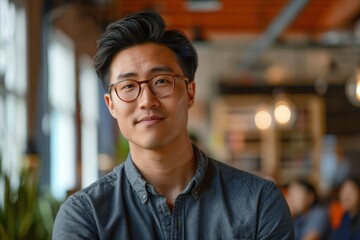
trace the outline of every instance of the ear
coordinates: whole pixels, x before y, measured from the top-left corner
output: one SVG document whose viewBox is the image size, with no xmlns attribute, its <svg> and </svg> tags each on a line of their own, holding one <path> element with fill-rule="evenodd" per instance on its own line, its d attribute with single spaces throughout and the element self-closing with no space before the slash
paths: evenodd
<svg viewBox="0 0 360 240">
<path fill-rule="evenodd" d="M 107 94 L 104 94 L 104 99 L 109 111 L 112 116 L 116 119 L 116 117 L 115 113 L 114 104 L 109 93 L 105 93 Z"/>
<path fill-rule="evenodd" d="M 194 81 L 193 81 L 188 84 L 188 107 L 191 108 L 193 106 L 195 98 L 195 95 L 196 85 Z"/>
</svg>

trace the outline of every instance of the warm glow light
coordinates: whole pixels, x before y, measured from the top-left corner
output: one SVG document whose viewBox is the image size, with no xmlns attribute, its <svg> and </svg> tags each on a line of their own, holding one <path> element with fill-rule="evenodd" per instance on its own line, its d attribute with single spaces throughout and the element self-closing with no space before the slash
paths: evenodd
<svg viewBox="0 0 360 240">
<path fill-rule="evenodd" d="M 356 98 L 359 102 L 360 100 L 360 79 L 359 79 L 358 78 L 356 85 Z M 359 77 L 360 78 L 360 75 Z"/>
<path fill-rule="evenodd" d="M 280 101 L 275 105 L 274 115 L 276 122 L 282 125 L 288 124 L 290 121 L 292 116 L 291 111 L 291 110 L 288 103 L 284 101 Z"/>
<path fill-rule="evenodd" d="M 354 74 L 350 77 L 346 83 L 345 88 L 345 90 L 347 97 L 351 103 L 355 106 L 360 107 L 360 68 L 359 66 L 356 70 L 355 74 Z"/>
<path fill-rule="evenodd" d="M 260 110 L 256 112 L 255 117 L 255 124 L 258 129 L 263 130 L 269 129 L 272 123 L 272 119 L 270 113 L 268 111 L 264 110 Z"/>
</svg>

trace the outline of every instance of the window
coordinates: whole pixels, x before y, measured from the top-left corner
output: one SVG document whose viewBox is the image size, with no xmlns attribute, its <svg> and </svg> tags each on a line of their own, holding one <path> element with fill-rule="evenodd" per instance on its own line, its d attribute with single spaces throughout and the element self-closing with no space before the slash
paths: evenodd
<svg viewBox="0 0 360 240">
<path fill-rule="evenodd" d="M 50 139 L 51 179 L 51 191 L 57 199 L 62 199 L 66 197 L 67 191 L 75 188 L 76 182 L 76 153 L 75 118 L 75 106 L 76 92 L 75 88 L 76 84 L 75 71 L 75 60 L 74 45 L 71 39 L 59 30 L 54 30 L 49 43 L 48 50 L 49 76 L 49 86 L 50 118 Z"/>
<path fill-rule="evenodd" d="M 82 160 L 81 177 L 82 187 L 85 187 L 98 179 L 98 136 L 99 102 L 99 81 L 92 64 L 90 57 L 83 57 L 80 61 L 80 92 L 81 114 L 82 123 L 81 124 L 81 138 Z"/>
<path fill-rule="evenodd" d="M 19 175 L 23 156 L 25 149 L 27 135 L 26 130 L 26 100 L 27 78 L 26 31 L 26 14 L 24 9 L 20 4 L 16 5 L 11 1 L 5 0 L 0 0 L 0 155 L 2 168 L 11 178 L 11 183 L 17 186 L 19 182 Z"/>
</svg>

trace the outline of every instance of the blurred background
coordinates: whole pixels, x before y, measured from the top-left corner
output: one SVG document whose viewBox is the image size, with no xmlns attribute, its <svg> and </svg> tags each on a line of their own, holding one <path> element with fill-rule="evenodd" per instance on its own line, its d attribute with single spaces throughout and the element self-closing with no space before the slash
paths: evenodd
<svg viewBox="0 0 360 240">
<path fill-rule="evenodd" d="M 189 122 L 189 132 L 195 141 L 213 157 L 239 168 L 263 176 L 271 176 L 281 186 L 296 178 L 308 178 L 322 195 L 327 195 L 348 175 L 360 176 L 360 0 L 131 0 L 0 0 L 0 149 L 1 171 L 9 177 L 11 189 L 21 185 L 21 170 L 25 168 L 37 169 L 39 191 L 49 191 L 54 198 L 60 201 L 73 192 L 87 186 L 125 159 L 129 148 L 107 110 L 103 100 L 104 91 L 93 68 L 92 59 L 96 51 L 96 41 L 108 24 L 132 12 L 146 9 L 159 12 L 164 18 L 169 29 L 175 28 L 184 31 L 193 42 L 199 54 L 199 66 L 195 80 L 197 84 L 196 103 L 191 110 Z M 6 187 L 0 184 L 0 194 L 6 193 Z"/>
</svg>

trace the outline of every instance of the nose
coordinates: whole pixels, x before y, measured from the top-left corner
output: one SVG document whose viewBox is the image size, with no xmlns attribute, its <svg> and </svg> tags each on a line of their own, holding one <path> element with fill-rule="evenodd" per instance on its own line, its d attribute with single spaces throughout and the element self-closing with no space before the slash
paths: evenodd
<svg viewBox="0 0 360 240">
<path fill-rule="evenodd" d="M 142 84 L 139 97 L 138 96 L 139 102 L 139 104 L 142 109 L 152 109 L 157 107 L 160 105 L 160 101 L 159 100 L 156 96 L 150 89 L 148 84 Z"/>
</svg>

